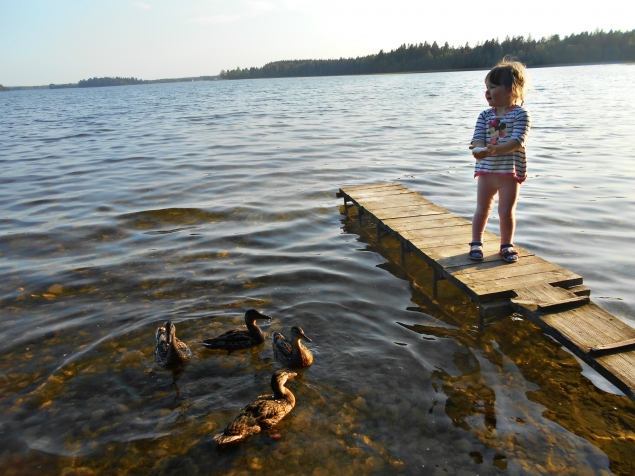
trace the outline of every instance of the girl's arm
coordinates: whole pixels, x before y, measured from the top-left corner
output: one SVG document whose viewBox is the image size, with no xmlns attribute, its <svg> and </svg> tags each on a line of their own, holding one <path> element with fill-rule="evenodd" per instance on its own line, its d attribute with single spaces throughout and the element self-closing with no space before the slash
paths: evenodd
<svg viewBox="0 0 635 476">
<path fill-rule="evenodd" d="M 513 152 L 522 148 L 521 144 L 517 140 L 513 139 L 502 144 L 498 144 L 494 145 L 490 144 L 487 145 L 487 150 L 477 152 L 473 151 L 472 154 L 476 159 L 481 160 L 487 157 L 495 155 L 504 155 Z M 484 142 L 480 141 L 474 141 L 469 148 L 473 149 L 477 147 L 485 147 Z"/>
<path fill-rule="evenodd" d="M 487 156 L 496 155 L 504 155 L 513 152 L 522 148 L 520 142 L 515 139 L 513 139 L 501 144 L 491 145 L 491 144 L 487 146 Z"/>
<path fill-rule="evenodd" d="M 486 111 L 484 111 L 479 114 L 475 128 L 474 134 L 469 149 L 471 150 L 477 147 L 485 147 L 486 133 L 486 127 L 487 123 L 486 116 Z"/>
</svg>

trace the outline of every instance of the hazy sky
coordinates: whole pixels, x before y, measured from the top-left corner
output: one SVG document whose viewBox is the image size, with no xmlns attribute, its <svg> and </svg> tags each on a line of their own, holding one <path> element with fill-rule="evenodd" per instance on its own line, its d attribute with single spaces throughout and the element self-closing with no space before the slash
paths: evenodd
<svg viewBox="0 0 635 476">
<path fill-rule="evenodd" d="M 95 76 L 132 76 L 144 79 L 215 75 L 223 69 L 256 66 L 282 59 L 334 58 L 366 55 L 395 48 L 404 43 L 437 42 L 453 45 L 472 44 L 496 37 L 532 35 L 537 38 L 554 34 L 566 35 L 597 29 L 631 30 L 635 28 L 635 4 L 634 0 L 590 1 L 535 0 L 527 2 L 512 0 L 505 2 L 393 0 L 389 1 L 356 0 L 5 0 L 0 0 L 0 84 L 10 86 L 73 82 Z"/>
</svg>

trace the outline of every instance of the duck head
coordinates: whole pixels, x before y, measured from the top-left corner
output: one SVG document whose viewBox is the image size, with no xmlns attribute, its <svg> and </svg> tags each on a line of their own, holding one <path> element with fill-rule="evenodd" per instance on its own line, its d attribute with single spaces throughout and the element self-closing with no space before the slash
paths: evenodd
<svg viewBox="0 0 635 476">
<path fill-rule="evenodd" d="M 287 370 L 278 370 L 272 375 L 271 382 L 271 386 L 274 393 L 277 397 L 283 396 L 284 390 L 284 386 L 288 379 L 291 379 L 297 376 L 297 373 Z"/>
<path fill-rule="evenodd" d="M 271 317 L 265 315 L 254 309 L 249 309 L 245 314 L 245 321 L 248 325 L 250 324 L 254 324 L 256 320 L 261 319 L 266 319 L 271 320 Z"/>
<path fill-rule="evenodd" d="M 304 340 L 308 342 L 313 342 L 311 341 L 313 340 L 306 336 L 302 328 L 295 326 L 291 328 L 291 334 L 293 339 Z"/>
</svg>

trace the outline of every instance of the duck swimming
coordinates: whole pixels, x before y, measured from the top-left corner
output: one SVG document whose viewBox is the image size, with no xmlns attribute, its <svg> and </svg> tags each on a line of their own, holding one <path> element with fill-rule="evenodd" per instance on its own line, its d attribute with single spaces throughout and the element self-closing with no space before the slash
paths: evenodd
<svg viewBox="0 0 635 476">
<path fill-rule="evenodd" d="M 277 359 L 284 363 L 288 368 L 302 368 L 310 366 L 313 362 L 313 354 L 299 341 L 304 340 L 312 343 L 312 340 L 306 336 L 302 328 L 295 326 L 291 328 L 291 338 L 288 339 L 278 332 L 274 332 L 272 336 L 272 343 L 274 355 Z"/>
<path fill-rule="evenodd" d="M 167 321 L 164 327 L 158 327 L 155 335 L 156 339 L 155 362 L 160 365 L 166 367 L 181 365 L 186 363 L 191 359 L 192 353 L 186 344 L 178 339 L 175 334 L 176 330 L 174 325 L 171 321 Z"/>
<path fill-rule="evenodd" d="M 245 314 L 245 320 L 246 326 L 228 331 L 223 334 L 213 338 L 205 339 L 199 342 L 206 347 L 212 349 L 222 349 L 231 352 L 237 350 L 249 348 L 262 344 L 265 339 L 265 335 L 261 329 L 256 325 L 256 320 L 261 319 L 271 319 L 271 317 L 265 315 L 254 309 L 250 309 Z"/>
<path fill-rule="evenodd" d="M 296 373 L 283 370 L 278 370 L 272 375 L 271 386 L 273 394 L 262 395 L 246 406 L 222 432 L 214 436 L 214 440 L 219 444 L 225 444 L 240 441 L 253 434 L 259 433 L 264 429 L 270 429 L 280 422 L 295 406 L 295 396 L 284 386 L 288 379 L 296 377 Z"/>
</svg>

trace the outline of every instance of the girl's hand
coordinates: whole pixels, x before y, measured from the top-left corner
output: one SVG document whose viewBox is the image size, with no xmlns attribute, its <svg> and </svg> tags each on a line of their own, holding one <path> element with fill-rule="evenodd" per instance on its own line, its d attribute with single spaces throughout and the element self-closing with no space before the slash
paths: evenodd
<svg viewBox="0 0 635 476">
<path fill-rule="evenodd" d="M 490 147 L 485 147 L 472 145 L 469 147 L 472 151 L 472 153 L 475 159 L 480 161 L 481 160 L 491 155 L 492 155 L 490 151 Z"/>
</svg>

